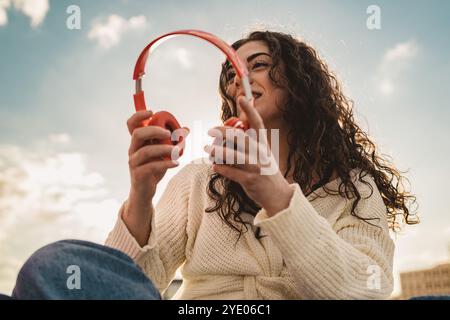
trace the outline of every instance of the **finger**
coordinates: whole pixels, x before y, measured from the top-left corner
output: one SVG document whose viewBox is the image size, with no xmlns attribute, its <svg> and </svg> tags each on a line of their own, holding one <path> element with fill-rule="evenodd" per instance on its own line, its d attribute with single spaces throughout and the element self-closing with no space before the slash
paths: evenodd
<svg viewBox="0 0 450 320">
<path fill-rule="evenodd" d="M 243 137 L 245 136 L 245 132 L 239 129 L 234 128 L 229 126 L 217 126 L 212 128 L 207 132 L 209 136 L 216 137 L 225 137 L 223 138 L 229 137 L 231 138 L 236 136 L 239 137 Z"/>
<path fill-rule="evenodd" d="M 254 156 L 254 159 L 257 159 L 260 148 L 264 148 L 260 150 L 266 150 L 267 148 L 264 143 L 259 143 L 257 139 L 257 135 L 255 130 L 248 130 L 245 132 L 241 130 L 225 126 L 219 126 L 211 129 L 208 133 L 212 136 L 216 136 L 212 144 L 214 146 L 225 146 Z M 261 134 L 265 137 L 265 133 L 263 131 Z M 224 141 L 223 136 L 226 136 Z"/>
<path fill-rule="evenodd" d="M 176 167 L 180 164 L 179 163 L 178 161 L 166 160 L 157 160 L 159 161 L 155 161 L 148 163 L 144 164 L 135 169 L 135 175 L 140 175 L 140 176 L 149 174 L 151 172 L 163 172 L 170 168 Z"/>
<path fill-rule="evenodd" d="M 225 177 L 238 183 L 242 185 L 245 180 L 245 179 L 249 179 L 248 177 L 249 173 L 248 173 L 244 170 L 242 170 L 239 168 L 234 167 L 223 164 L 214 164 L 212 168 L 214 172 L 216 172 Z"/>
<path fill-rule="evenodd" d="M 237 101 L 240 108 L 245 114 L 248 122 L 251 128 L 254 128 L 255 130 L 264 129 L 264 124 L 262 119 L 260 115 L 254 106 L 254 98 L 249 101 L 243 96 L 240 96 Z"/>
<path fill-rule="evenodd" d="M 257 159 L 257 154 L 253 155 L 230 148 L 225 147 L 221 146 L 212 146 L 208 145 L 203 148 L 209 155 L 211 160 L 216 163 L 222 164 L 242 166 L 243 165 L 249 165 L 248 169 L 250 170 L 252 168 L 249 166 L 254 166 L 258 164 Z"/>
<path fill-rule="evenodd" d="M 169 130 L 162 128 L 158 126 L 149 126 L 137 128 L 133 131 L 132 136 L 131 142 L 129 150 L 129 155 L 133 154 L 140 148 L 149 142 L 154 139 L 159 140 L 170 138 L 171 134 Z"/>
<path fill-rule="evenodd" d="M 214 141 L 213 141 L 212 145 L 232 147 L 236 148 L 236 149 L 244 152 L 249 144 L 250 137 L 246 135 L 246 133 L 242 130 L 226 126 L 219 126 L 213 128 L 208 131 L 208 135 L 215 137 Z"/>
<path fill-rule="evenodd" d="M 142 126 L 142 121 L 147 119 L 154 114 L 153 113 L 153 112 L 149 110 L 145 110 L 147 111 L 139 111 L 133 114 L 127 121 L 127 125 L 130 135 L 134 130 L 134 129 Z"/>
<path fill-rule="evenodd" d="M 212 162 L 216 163 L 225 164 L 246 164 L 246 154 L 242 152 L 237 151 L 233 149 L 220 146 L 212 146 L 208 145 L 204 147 L 204 151 L 209 154 L 209 158 Z"/>
<path fill-rule="evenodd" d="M 151 145 L 145 146 L 141 148 L 136 152 L 129 157 L 129 164 L 130 168 L 134 168 L 143 164 L 162 157 L 169 155 L 171 156 L 174 148 L 176 148 L 175 146 L 163 144 L 157 145 Z"/>
</svg>

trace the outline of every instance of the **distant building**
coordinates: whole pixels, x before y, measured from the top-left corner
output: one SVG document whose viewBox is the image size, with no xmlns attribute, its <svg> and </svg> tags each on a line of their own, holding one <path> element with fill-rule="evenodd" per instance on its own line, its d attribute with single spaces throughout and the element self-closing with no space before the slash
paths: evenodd
<svg viewBox="0 0 450 320">
<path fill-rule="evenodd" d="M 392 299 L 409 299 L 413 297 L 426 296 L 450 296 L 450 263 L 445 263 L 430 269 L 419 270 L 408 272 L 404 272 L 400 274 L 401 288 L 401 296 L 392 297 Z M 171 299 L 173 296 L 180 287 L 182 283 L 181 277 L 176 277 L 172 282 L 164 293 L 164 299 Z"/>
<path fill-rule="evenodd" d="M 411 297 L 444 295 L 449 296 L 450 294 L 450 262 L 445 264 L 442 264 L 430 269 L 419 270 L 410 272 L 405 272 L 400 274 L 401 286 L 401 294 L 400 299 L 410 299 Z"/>
</svg>

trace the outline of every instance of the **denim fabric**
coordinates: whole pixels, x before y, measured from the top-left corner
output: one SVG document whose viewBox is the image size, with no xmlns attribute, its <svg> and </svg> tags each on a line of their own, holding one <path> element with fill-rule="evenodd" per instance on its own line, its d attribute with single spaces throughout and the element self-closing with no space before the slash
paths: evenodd
<svg viewBox="0 0 450 320">
<path fill-rule="evenodd" d="M 410 298 L 410 300 L 450 300 L 450 295 L 431 295 L 427 296 L 418 296 Z"/>
<path fill-rule="evenodd" d="M 29 300 L 42 299 L 136 299 L 152 300 L 161 299 L 160 293 L 130 257 L 123 253 L 112 248 L 84 241 L 74 240 L 63 240 L 46 246 L 35 252 L 25 263 L 19 273 L 16 284 L 12 294 L 12 299 L 25 299 Z"/>
</svg>

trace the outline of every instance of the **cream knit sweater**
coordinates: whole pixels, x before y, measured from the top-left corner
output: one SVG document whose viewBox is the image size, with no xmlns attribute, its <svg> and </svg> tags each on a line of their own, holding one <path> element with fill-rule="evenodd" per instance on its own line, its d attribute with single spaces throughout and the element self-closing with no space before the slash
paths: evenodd
<svg viewBox="0 0 450 320">
<path fill-rule="evenodd" d="M 373 188 L 373 194 L 368 186 L 355 180 L 356 185 L 362 196 L 357 208 L 358 215 L 369 218 L 380 218 L 371 222 L 375 227 L 350 215 L 352 201 L 337 195 L 327 195 L 322 188 L 305 197 L 297 183 L 290 186 L 295 190 L 289 206 L 272 217 L 268 217 L 262 208 L 255 218 L 245 212 L 242 218 L 253 222 L 253 228 L 259 226 L 264 237 L 258 240 L 250 228 L 237 242 L 237 232 L 225 224 L 216 213 L 205 213 L 205 209 L 213 204 L 206 191 L 212 169 L 209 164 L 190 163 L 179 171 L 169 182 L 154 210 L 151 234 L 147 245 L 141 248 L 128 230 L 120 216 L 128 202 L 121 207 L 117 221 L 105 244 L 124 252 L 136 261 L 161 292 L 167 288 L 180 265 L 183 283 L 173 299 L 380 299 L 389 297 L 393 287 L 392 269 L 394 246 L 389 234 L 386 218 L 386 208 L 372 178 L 366 175 L 365 179 Z M 327 188 L 336 190 L 339 183 L 338 178 L 326 184 Z M 357 171 L 351 171 L 354 177 Z"/>
</svg>

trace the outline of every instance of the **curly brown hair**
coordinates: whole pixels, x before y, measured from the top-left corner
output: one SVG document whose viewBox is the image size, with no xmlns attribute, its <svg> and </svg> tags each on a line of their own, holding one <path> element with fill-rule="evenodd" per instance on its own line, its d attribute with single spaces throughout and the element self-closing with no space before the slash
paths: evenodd
<svg viewBox="0 0 450 320">
<path fill-rule="evenodd" d="M 236 50 L 249 41 L 262 41 L 268 46 L 273 62 L 269 74 L 273 83 L 286 89 L 288 97 L 287 102 L 281 109 L 283 118 L 289 129 L 288 138 L 289 150 L 285 178 L 291 170 L 291 163 L 295 163 L 293 170 L 293 180 L 300 186 L 304 193 L 310 193 L 328 183 L 335 173 L 341 182 L 337 191 L 324 189 L 327 194 L 339 194 L 343 197 L 354 198 L 351 215 L 370 223 L 371 218 L 363 218 L 357 215 L 356 208 L 361 196 L 352 179 L 350 173 L 353 169 L 360 169 L 358 179 L 373 190 L 368 182 L 362 179 L 367 175 L 372 176 L 386 206 L 386 213 L 390 228 L 397 232 L 400 226 L 398 216 L 407 224 L 418 223 L 417 215 L 411 210 L 416 201 L 416 197 L 404 189 L 408 181 L 394 165 L 388 156 L 379 154 L 376 144 L 360 127 L 355 121 L 353 113 L 353 102 L 344 95 L 340 84 L 336 77 L 312 47 L 288 34 L 268 31 L 255 31 L 231 46 Z M 239 233 L 239 238 L 243 231 L 242 225 L 248 230 L 247 223 L 240 217 L 243 211 L 255 216 L 261 208 L 248 196 L 239 184 L 216 173 L 212 173 L 208 185 L 208 194 L 216 203 L 205 212 L 218 212 L 224 222 Z M 222 70 L 219 82 L 219 89 L 222 99 L 222 112 L 221 117 L 223 121 L 233 116 L 238 116 L 234 98 L 227 95 L 227 71 L 230 66 L 229 60 L 222 63 Z M 282 61 L 284 65 L 284 72 L 277 72 L 279 66 Z M 313 185 L 313 173 L 319 178 Z M 256 237 L 260 238 L 260 229 L 256 230 Z M 218 186 L 223 187 L 223 192 L 219 191 Z"/>
</svg>

